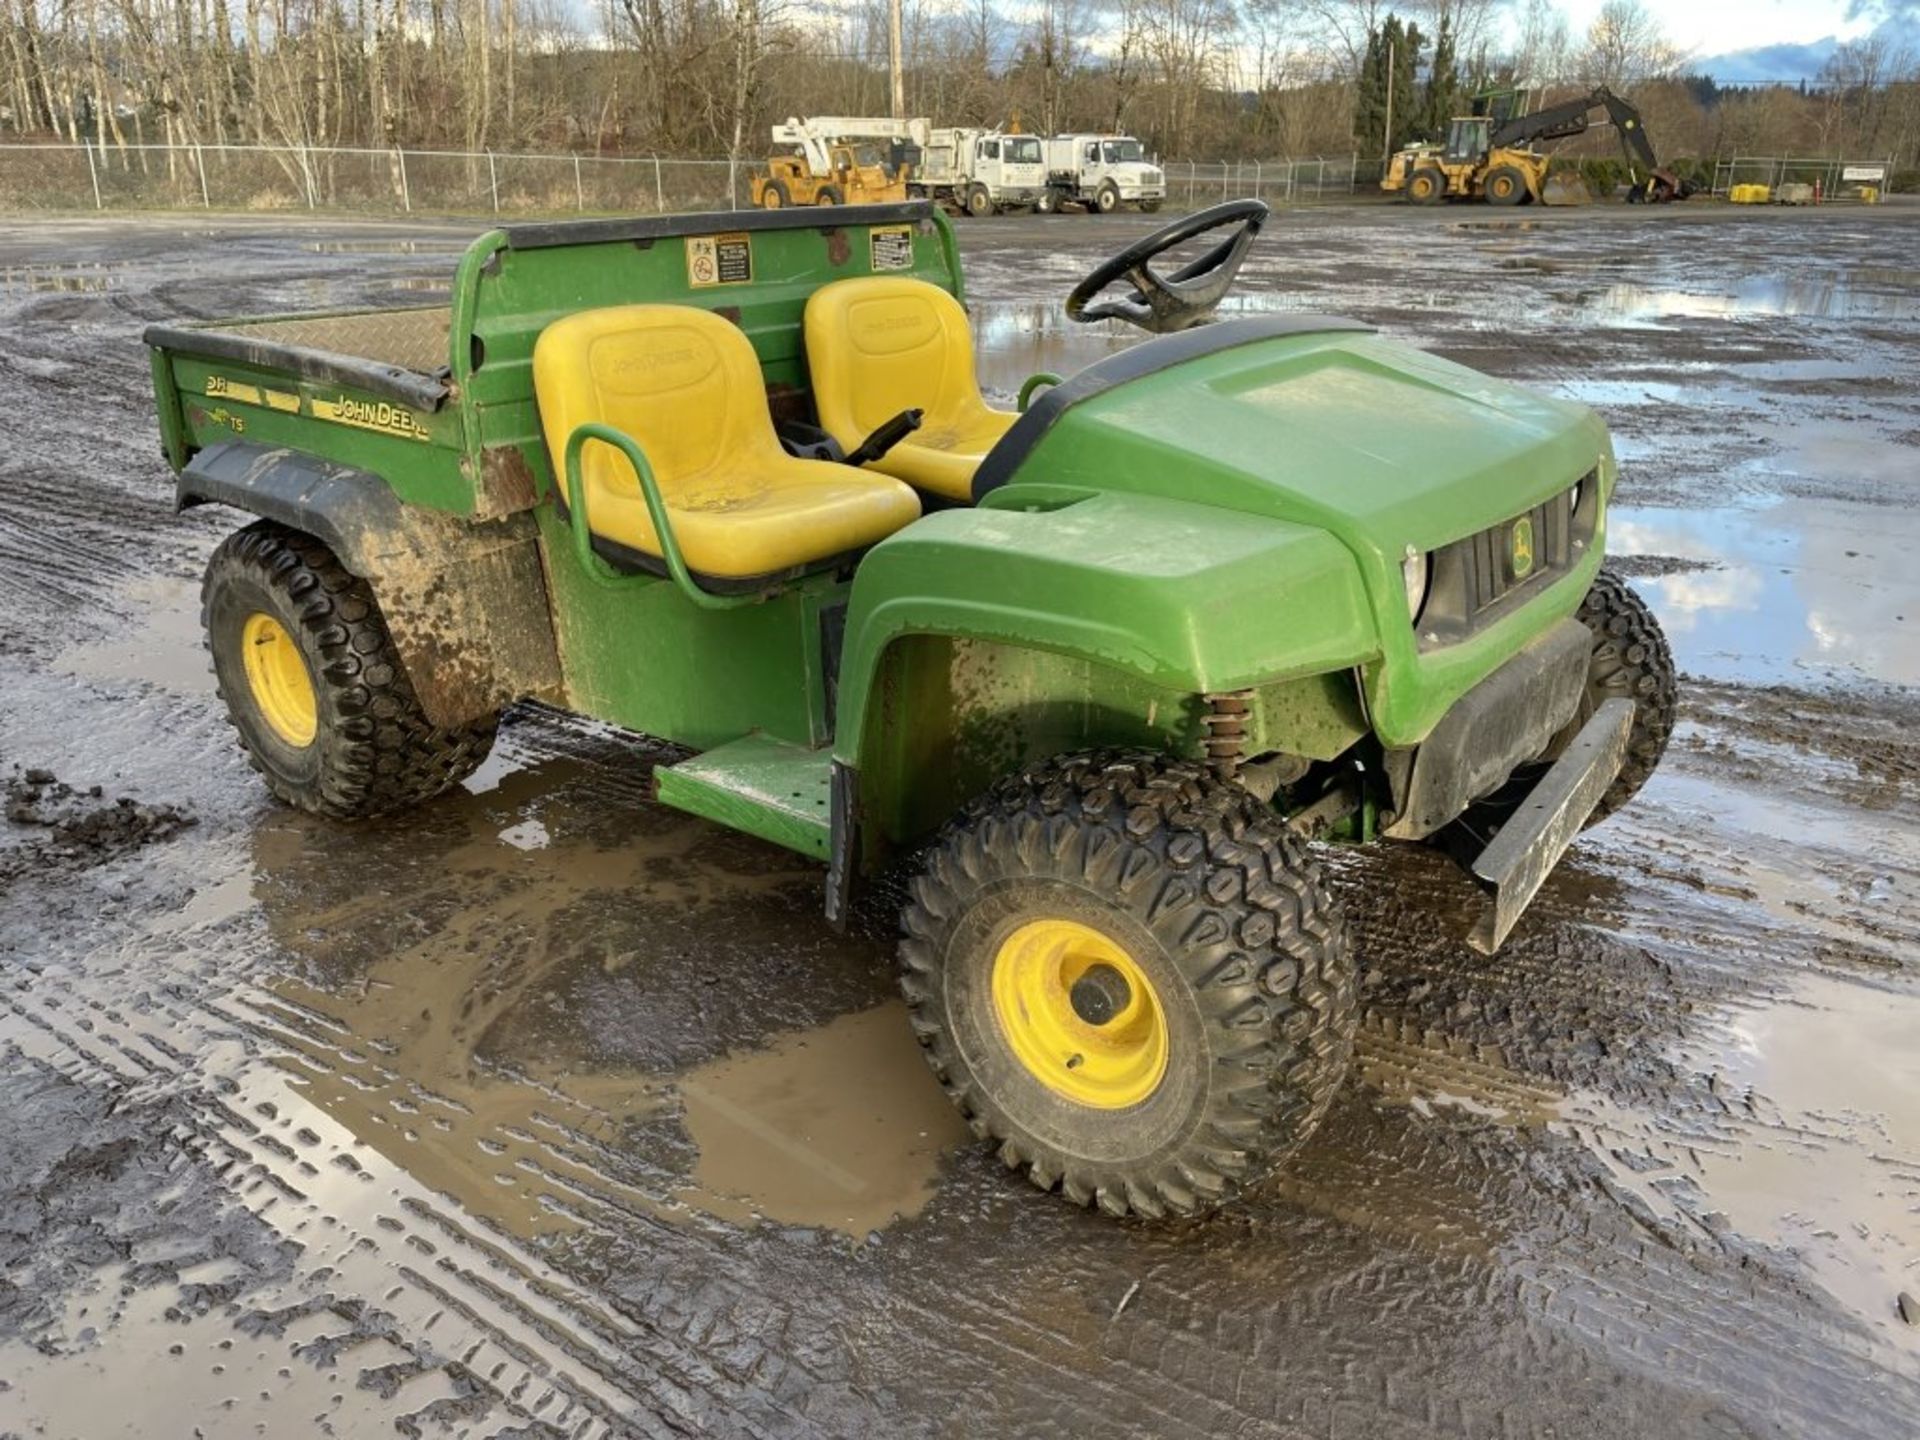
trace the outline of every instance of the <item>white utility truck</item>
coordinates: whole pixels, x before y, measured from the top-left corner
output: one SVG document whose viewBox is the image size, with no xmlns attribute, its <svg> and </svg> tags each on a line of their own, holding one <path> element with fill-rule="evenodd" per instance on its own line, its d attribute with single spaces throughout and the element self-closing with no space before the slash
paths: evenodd
<svg viewBox="0 0 1920 1440">
<path fill-rule="evenodd" d="M 1065 203 L 1078 203 L 1090 210 L 1108 214 L 1127 203 L 1149 213 L 1159 209 L 1167 195 L 1164 171 L 1148 161 L 1142 143 L 1132 136 L 1087 133 L 1057 135 L 1046 142 L 1048 186 L 1037 207 L 1044 211 L 1058 210 Z"/>
<path fill-rule="evenodd" d="M 1037 206 L 1046 192 L 1046 167 L 1042 140 L 1035 136 L 974 128 L 941 128 L 926 131 L 921 162 L 909 180 L 909 195 L 951 202 L 975 217 L 985 217 L 1005 208 Z"/>
</svg>

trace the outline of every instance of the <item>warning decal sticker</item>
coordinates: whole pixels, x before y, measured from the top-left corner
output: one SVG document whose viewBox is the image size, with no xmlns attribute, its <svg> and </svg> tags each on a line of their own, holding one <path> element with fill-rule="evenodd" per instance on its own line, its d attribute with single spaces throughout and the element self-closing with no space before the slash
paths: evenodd
<svg viewBox="0 0 1920 1440">
<path fill-rule="evenodd" d="M 875 272 L 910 270 L 913 266 L 912 228 L 908 225 L 876 226 L 870 229 L 870 268 Z"/>
<path fill-rule="evenodd" d="M 693 288 L 752 283 L 753 275 L 751 241 L 746 232 L 686 238 L 688 284 Z"/>
</svg>

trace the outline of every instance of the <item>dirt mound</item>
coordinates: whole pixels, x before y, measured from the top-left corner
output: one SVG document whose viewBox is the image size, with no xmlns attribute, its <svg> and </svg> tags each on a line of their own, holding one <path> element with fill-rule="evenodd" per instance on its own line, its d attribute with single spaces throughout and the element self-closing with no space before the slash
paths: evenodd
<svg viewBox="0 0 1920 1440">
<path fill-rule="evenodd" d="M 1595 198 L 1582 176 L 1573 172 L 1557 172 L 1549 176 L 1542 189 L 1541 197 L 1542 203 L 1552 206 L 1574 206 L 1592 204 Z"/>
<path fill-rule="evenodd" d="M 50 770 L 17 768 L 5 781 L 4 816 L 9 825 L 44 832 L 0 849 L 0 889 L 35 871 L 87 869 L 175 835 L 196 823 L 195 816 L 173 805 L 149 805 L 126 796 L 108 800 L 99 784 L 80 790 L 58 779 Z"/>
</svg>

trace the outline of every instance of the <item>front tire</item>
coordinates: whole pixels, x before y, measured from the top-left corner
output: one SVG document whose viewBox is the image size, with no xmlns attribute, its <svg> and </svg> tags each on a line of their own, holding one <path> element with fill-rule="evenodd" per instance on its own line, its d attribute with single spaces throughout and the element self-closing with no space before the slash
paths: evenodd
<svg viewBox="0 0 1920 1440">
<path fill-rule="evenodd" d="M 966 211 L 976 219 L 988 218 L 995 213 L 995 206 L 992 197 L 984 185 L 974 185 L 968 193 L 966 199 Z"/>
<path fill-rule="evenodd" d="M 1196 1215 L 1228 1201 L 1275 1170 L 1318 1125 L 1349 1063 L 1356 1020 L 1356 981 L 1342 916 L 1303 844 L 1266 805 L 1194 764 L 1153 755 L 1104 752 L 1063 757 L 1003 781 L 959 816 L 930 851 L 904 915 L 902 987 L 929 1064 L 974 1131 L 1037 1186 L 1115 1216 Z"/>
<path fill-rule="evenodd" d="M 1121 198 L 1118 189 L 1110 181 L 1102 185 L 1096 193 L 1096 205 L 1101 214 L 1109 214 L 1120 208 Z"/>
<path fill-rule="evenodd" d="M 1670 739 L 1677 710 L 1677 679 L 1670 648 L 1656 617 L 1640 596 L 1618 574 L 1602 568 L 1577 613 L 1593 636 L 1587 681 L 1576 714 L 1543 759 L 1519 767 L 1500 789 L 1469 807 L 1456 824 L 1459 845 L 1482 848 L 1519 807 L 1552 764 L 1552 759 L 1607 698 L 1625 698 L 1634 702 L 1634 714 L 1621 769 L 1583 825 L 1589 829 L 1628 804 L 1657 769 Z"/>
<path fill-rule="evenodd" d="M 1484 190 L 1487 199 L 1492 205 L 1509 206 L 1521 204 L 1530 192 L 1524 175 L 1516 167 L 1502 166 L 1493 170 L 1486 180 Z"/>
<path fill-rule="evenodd" d="M 777 178 L 768 182 L 762 192 L 762 207 L 769 210 L 787 209 L 790 204 L 790 194 L 784 182 Z"/>
<path fill-rule="evenodd" d="M 1407 181 L 1405 191 L 1407 203 L 1415 205 L 1429 205 L 1438 203 L 1445 197 L 1446 183 L 1444 174 L 1435 167 L 1416 168 Z"/>
<path fill-rule="evenodd" d="M 1591 827 L 1628 804 L 1656 770 L 1669 743 L 1677 712 L 1677 679 L 1670 647 L 1656 617 L 1643 599 L 1618 575 L 1603 568 L 1582 604 L 1579 616 L 1595 637 L 1586 689 L 1574 726 L 1582 725 L 1606 698 L 1628 698 L 1636 708 L 1622 768 L 1586 823 Z"/>
<path fill-rule="evenodd" d="M 493 744 L 497 717 L 454 729 L 437 728 L 424 716 L 369 585 L 348 572 L 325 545 L 308 535 L 263 519 L 227 538 L 210 558 L 202 589 L 202 615 L 218 691 L 251 763 L 278 798 L 305 811 L 345 819 L 370 817 L 423 803 L 457 784 L 482 764 Z"/>
<path fill-rule="evenodd" d="M 829 184 L 821 187 L 817 193 L 815 204 L 819 207 L 839 206 L 844 203 L 843 195 L 837 186 Z"/>
</svg>

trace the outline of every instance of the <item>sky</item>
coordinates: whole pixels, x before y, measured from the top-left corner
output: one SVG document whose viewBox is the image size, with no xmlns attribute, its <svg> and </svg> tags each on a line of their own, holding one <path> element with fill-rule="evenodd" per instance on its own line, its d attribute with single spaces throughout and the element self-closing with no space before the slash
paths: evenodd
<svg viewBox="0 0 1920 1440">
<path fill-rule="evenodd" d="M 1883 16 L 1859 13 L 1850 18 L 1848 0 L 1642 0 L 1677 45 L 1698 55 L 1709 56 L 1779 44 L 1803 44 L 1831 37 L 1844 40 L 1868 33 Z M 1574 35 L 1583 34 L 1604 0 L 1561 0 Z"/>
</svg>

